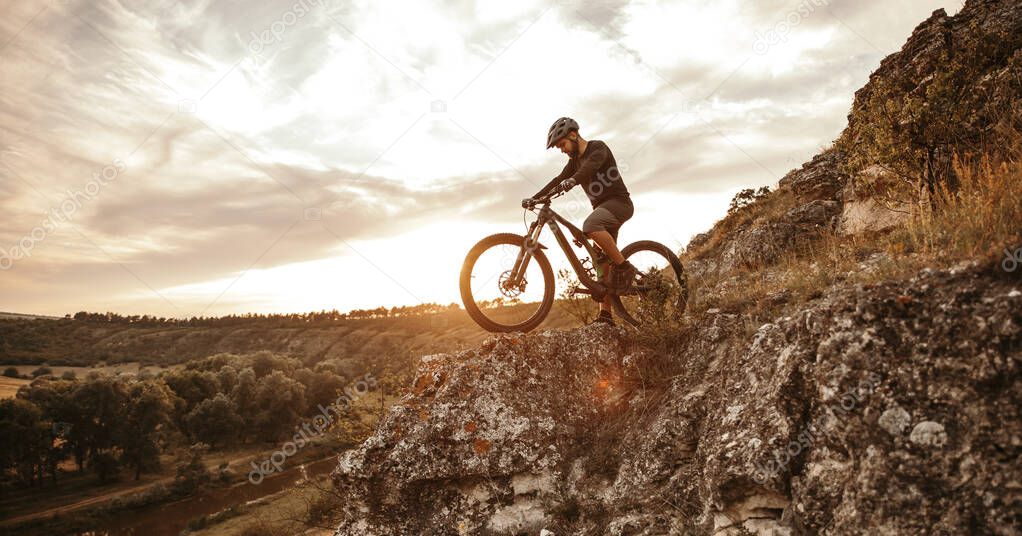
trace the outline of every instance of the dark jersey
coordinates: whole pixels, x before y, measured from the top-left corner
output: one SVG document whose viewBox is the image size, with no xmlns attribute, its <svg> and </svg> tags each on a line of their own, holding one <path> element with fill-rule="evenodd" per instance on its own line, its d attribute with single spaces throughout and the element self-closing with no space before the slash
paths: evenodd
<svg viewBox="0 0 1022 536">
<path fill-rule="evenodd" d="M 545 196 L 548 192 L 563 181 L 569 178 L 574 178 L 578 184 L 582 186 L 591 203 L 594 208 L 604 201 L 614 198 L 630 199 L 629 193 L 618 170 L 614 157 L 609 148 L 604 142 L 597 140 L 588 141 L 585 153 L 577 158 L 571 158 L 559 175 L 554 178 L 535 195 L 536 198 Z"/>
</svg>

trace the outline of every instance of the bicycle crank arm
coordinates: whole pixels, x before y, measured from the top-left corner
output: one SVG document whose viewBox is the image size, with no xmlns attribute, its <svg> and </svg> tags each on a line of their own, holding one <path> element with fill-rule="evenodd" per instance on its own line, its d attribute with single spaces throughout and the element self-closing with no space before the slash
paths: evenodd
<svg viewBox="0 0 1022 536">
<path fill-rule="evenodd" d="M 586 294 L 591 296 L 595 301 L 602 302 L 605 296 L 609 293 L 609 289 L 605 286 L 597 282 L 593 288 L 580 288 L 575 290 L 575 294 Z"/>
</svg>

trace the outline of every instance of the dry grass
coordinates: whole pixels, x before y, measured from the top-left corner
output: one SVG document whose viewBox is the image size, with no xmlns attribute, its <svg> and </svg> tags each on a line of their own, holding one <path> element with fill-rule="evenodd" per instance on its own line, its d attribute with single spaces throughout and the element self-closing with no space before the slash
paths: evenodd
<svg viewBox="0 0 1022 536">
<path fill-rule="evenodd" d="M 757 321 L 768 321 L 822 295 L 827 288 L 840 283 L 873 284 L 882 281 L 909 277 L 923 268 L 943 268 L 968 260 L 1000 265 L 1008 250 L 1015 252 L 1022 243 L 1022 137 L 1016 135 L 1001 159 L 986 157 L 967 162 L 957 161 L 955 167 L 959 182 L 957 189 L 942 188 L 932 206 L 918 212 L 902 225 L 882 233 L 869 233 L 850 236 L 828 233 L 813 241 L 791 249 L 776 263 L 767 267 L 738 269 L 723 275 L 711 273 L 689 281 L 694 289 L 689 311 L 697 316 L 711 308 L 750 314 Z M 718 223 L 711 239 L 685 257 L 698 258 L 720 248 L 728 238 L 720 229 L 735 229 L 761 218 L 777 217 L 787 210 L 791 199 L 765 200 L 751 206 L 751 214 L 736 214 Z M 774 194 L 784 197 L 784 190 Z"/>
<path fill-rule="evenodd" d="M 1022 150 L 1015 152 L 1015 158 L 996 161 L 986 157 L 974 162 L 956 162 L 956 168 L 961 184 L 955 192 L 945 188 L 939 189 L 937 203 L 939 210 L 923 213 L 891 237 L 890 246 L 923 255 L 939 262 L 952 262 L 965 259 L 977 259 L 983 262 L 999 261 L 1004 257 L 1006 249 L 1016 250 L 1022 240 L 1022 160 L 1018 157 Z"/>
<path fill-rule="evenodd" d="M 692 259 L 701 259 L 719 255 L 727 239 L 739 230 L 762 221 L 775 221 L 780 219 L 783 214 L 798 205 L 794 195 L 789 189 L 779 189 L 738 211 L 729 214 L 715 224 L 710 233 L 710 238 L 705 242 L 696 246 L 685 252 L 685 257 Z"/>
<path fill-rule="evenodd" d="M 216 514 L 193 522 L 194 529 L 189 533 L 195 536 L 281 536 L 299 534 L 331 534 L 339 521 L 341 501 L 326 475 L 321 475 L 315 478 L 254 502 L 240 506 L 237 515 Z"/>
</svg>

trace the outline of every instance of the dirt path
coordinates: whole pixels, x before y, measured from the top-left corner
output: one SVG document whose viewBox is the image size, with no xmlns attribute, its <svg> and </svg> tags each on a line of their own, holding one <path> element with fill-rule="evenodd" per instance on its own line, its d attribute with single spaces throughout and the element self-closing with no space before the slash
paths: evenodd
<svg viewBox="0 0 1022 536">
<path fill-rule="evenodd" d="M 150 482 L 112 491 L 95 496 L 90 497 L 65 505 L 10 518 L 0 521 L 0 527 L 46 517 L 50 517 L 56 514 L 63 514 L 86 507 L 96 505 L 120 497 L 140 492 L 158 484 L 168 485 L 174 482 L 174 477 L 165 477 Z M 250 459 L 258 454 L 248 453 L 227 461 L 232 466 L 241 461 Z M 217 463 L 207 466 L 208 470 L 216 469 L 221 463 Z"/>
<path fill-rule="evenodd" d="M 75 510 L 113 499 L 118 497 L 142 491 L 158 483 L 165 483 L 173 481 L 173 477 L 169 477 L 152 482 L 111 492 L 81 500 L 70 504 L 7 519 L 0 521 L 0 526 L 6 526 L 43 517 L 49 517 L 56 514 L 63 514 Z"/>
</svg>

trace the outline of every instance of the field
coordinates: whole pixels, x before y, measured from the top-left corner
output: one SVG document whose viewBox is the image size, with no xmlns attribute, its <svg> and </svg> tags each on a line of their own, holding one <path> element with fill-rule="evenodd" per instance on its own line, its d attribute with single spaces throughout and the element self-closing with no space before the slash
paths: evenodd
<svg viewBox="0 0 1022 536">
<path fill-rule="evenodd" d="M 28 384 L 31 380 L 16 378 L 11 378 L 0 376 L 0 399 L 13 398 L 20 387 Z"/>
</svg>

